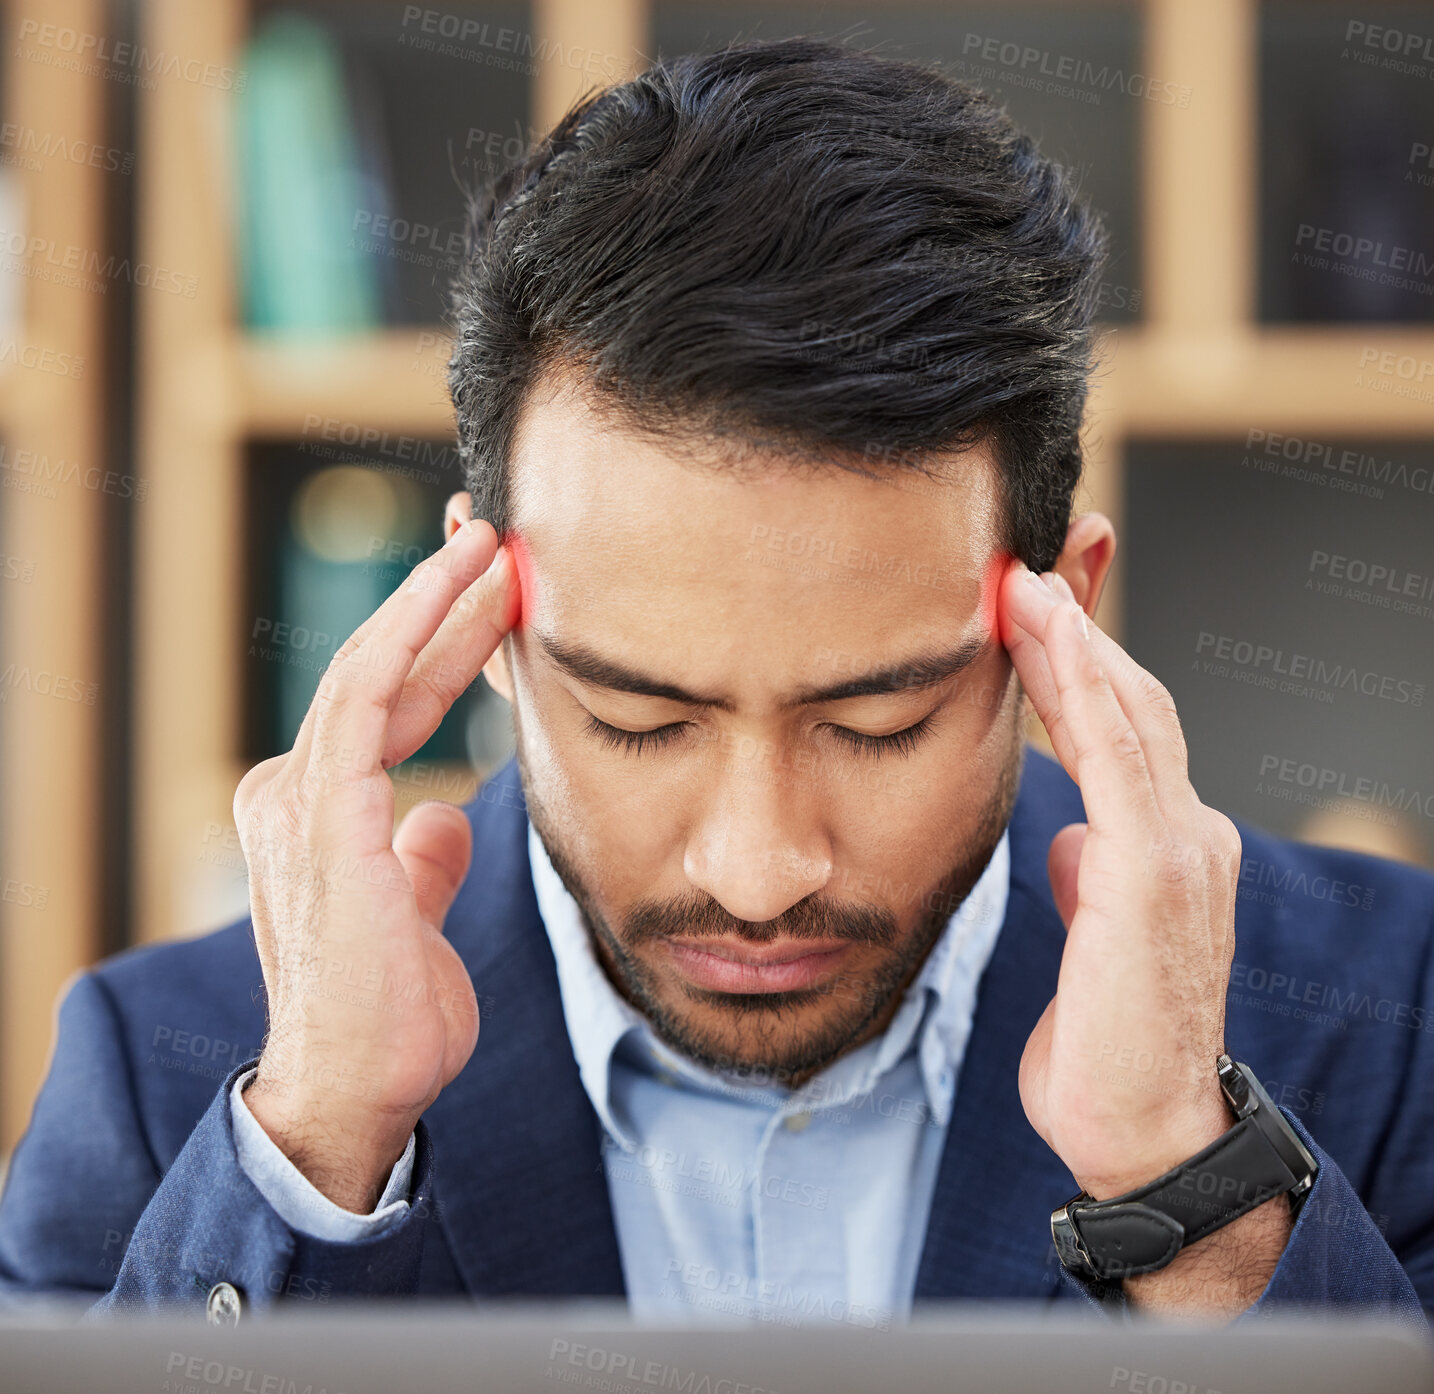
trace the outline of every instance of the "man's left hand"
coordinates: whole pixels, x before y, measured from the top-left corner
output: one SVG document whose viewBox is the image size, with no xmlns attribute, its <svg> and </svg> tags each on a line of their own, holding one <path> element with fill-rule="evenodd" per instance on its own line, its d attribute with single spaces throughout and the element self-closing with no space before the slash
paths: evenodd
<svg viewBox="0 0 1434 1394">
<path fill-rule="evenodd" d="M 1054 837 L 1047 858 L 1053 898 L 1067 931 L 1057 990 L 1028 1040 L 1020 1067 L 1019 1088 L 1028 1119 L 1088 1194 L 1103 1199 L 1143 1186 L 1216 1140 L 1234 1121 L 1218 1083 L 1215 1062 L 1224 1049 L 1225 1002 L 1231 965 L 1241 840 L 1232 820 L 1201 802 L 1188 777 L 1186 746 L 1171 694 L 1087 617 L 1064 580 L 1052 572 L 1039 577 L 1017 562 L 1001 585 L 1000 637 L 1066 771 L 1080 788 L 1088 822 L 1067 825 Z M 1283 1249 L 1290 1227 L 1288 1204 L 1280 1197 L 1194 1244 L 1163 1271 L 1127 1280 L 1126 1291 L 1165 1308 L 1233 1311 L 1258 1298 Z M 1195 1302 L 1184 1299 L 1181 1278 L 1203 1274 Z M 1220 1254 L 1234 1256 L 1238 1245 L 1238 1263 L 1221 1266 Z"/>
</svg>

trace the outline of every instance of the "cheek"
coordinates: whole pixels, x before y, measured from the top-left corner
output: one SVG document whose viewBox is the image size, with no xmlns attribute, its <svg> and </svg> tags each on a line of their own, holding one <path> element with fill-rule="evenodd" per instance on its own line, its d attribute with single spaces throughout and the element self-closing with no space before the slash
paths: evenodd
<svg viewBox="0 0 1434 1394">
<path fill-rule="evenodd" d="M 909 928 L 922 913 L 921 897 L 967 855 L 1012 752 L 1009 703 L 991 701 L 992 710 L 980 713 L 983 729 L 979 740 L 940 741 L 924 759 L 893 763 L 887 788 L 848 792 L 840 797 L 838 867 L 830 893 L 839 898 L 885 905 Z"/>
<path fill-rule="evenodd" d="M 585 811 L 587 800 L 580 780 L 574 777 L 581 769 L 573 763 L 570 742 L 554 719 L 553 695 L 548 685 L 534 679 L 525 639 L 515 634 L 512 638 L 511 674 L 514 694 L 515 733 L 521 745 L 522 764 L 535 796 L 548 820 L 555 823 L 570 857 L 585 867 L 590 849 L 585 844 L 585 830 L 589 825 Z"/>
<path fill-rule="evenodd" d="M 837 878 L 829 893 L 839 898 L 889 902 L 896 888 L 906 883 L 920 883 L 934 837 L 946 825 L 947 815 L 943 765 L 936 760 L 910 759 L 903 761 L 878 760 L 845 768 L 841 777 L 824 780 L 818 793 L 830 838 Z M 865 892 L 859 882 L 873 883 Z"/>
</svg>

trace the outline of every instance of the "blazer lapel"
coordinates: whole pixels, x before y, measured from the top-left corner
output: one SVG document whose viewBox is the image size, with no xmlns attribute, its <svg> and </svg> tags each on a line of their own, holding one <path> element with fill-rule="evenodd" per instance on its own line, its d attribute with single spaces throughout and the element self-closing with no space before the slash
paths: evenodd
<svg viewBox="0 0 1434 1394">
<path fill-rule="evenodd" d="M 934 1194 L 915 1292 L 916 1301 L 964 1297 L 998 1299 L 1060 1296 L 1065 1287 L 1051 1241 L 1049 1213 L 1079 1190 L 1065 1165 L 1030 1126 L 1019 1098 L 1018 1069 L 1027 1038 L 1056 989 L 1065 931 L 1051 897 L 1045 861 L 1050 842 L 1059 827 L 1085 818 L 1079 790 L 1055 761 L 1028 748 L 1019 796 L 1011 821 L 1011 888 L 1005 920 L 982 980 Z"/>
<path fill-rule="evenodd" d="M 445 929 L 472 976 L 480 1007 L 480 1039 L 469 1062 L 424 1115 L 434 1148 L 436 1209 L 462 1280 L 472 1295 L 624 1296 L 625 1288 L 600 1150 L 601 1128 L 582 1086 L 568 1037 L 552 951 L 536 904 L 527 852 L 527 819 L 516 762 L 510 759 L 466 809 L 473 827 L 473 865 L 450 912 Z"/>
</svg>

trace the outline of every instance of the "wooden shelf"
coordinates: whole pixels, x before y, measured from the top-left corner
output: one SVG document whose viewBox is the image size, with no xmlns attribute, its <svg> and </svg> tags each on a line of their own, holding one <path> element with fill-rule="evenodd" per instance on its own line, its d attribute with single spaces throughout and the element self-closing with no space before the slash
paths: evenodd
<svg viewBox="0 0 1434 1394">
<path fill-rule="evenodd" d="M 52 1046 L 55 999 L 69 977 L 95 959 L 99 938 L 102 839 L 97 784 L 102 759 L 101 723 L 112 694 L 99 685 L 92 701 L 61 701 L 15 686 L 0 707 L 0 839 L 0 859 L 6 881 L 37 889 L 8 893 L 0 910 L 0 1152 L 23 1130 Z M 16 343 L 62 351 L 85 361 L 79 376 L 7 364 L 0 371 L 0 432 L 17 487 L 27 483 L 17 457 L 22 450 L 53 469 L 44 488 L 6 487 L 0 505 L 1 553 L 35 567 L 33 581 L 0 586 L 0 628 L 6 665 L 97 684 L 103 675 L 102 565 L 106 493 L 85 483 L 104 461 L 102 351 L 105 298 L 35 275 L 23 283 L 21 323 L 7 334 Z M 63 136 L 76 144 L 97 147 L 104 142 L 104 84 L 74 68 L 37 62 L 16 35 L 47 24 L 72 33 L 106 33 L 106 10 L 99 0 L 9 0 L 2 12 L 10 41 L 3 56 L 6 119 L 21 128 Z M 87 165 L 66 160 L 18 162 L 10 170 L 20 183 L 26 235 L 63 246 L 100 247 L 103 239 L 103 175 Z"/>
<path fill-rule="evenodd" d="M 1130 328 L 1111 333 L 1105 349 L 1106 367 L 1093 382 L 1093 416 L 1097 422 L 1107 418 L 1121 435 L 1218 436 L 1244 435 L 1251 427 L 1284 432 L 1364 433 L 1434 435 L 1434 330 L 1372 323 L 1351 328 L 1238 328 L 1207 332 Z M 1400 375 L 1401 371 L 1425 374 L 1423 384 Z"/>
<path fill-rule="evenodd" d="M 365 335 L 309 340 L 236 334 L 229 340 L 235 416 L 230 429 L 245 436 L 303 437 L 314 432 L 316 416 L 347 430 L 368 427 L 396 433 L 452 439 L 455 419 L 446 379 L 448 331 L 436 326 L 423 329 L 393 329 Z"/>
</svg>

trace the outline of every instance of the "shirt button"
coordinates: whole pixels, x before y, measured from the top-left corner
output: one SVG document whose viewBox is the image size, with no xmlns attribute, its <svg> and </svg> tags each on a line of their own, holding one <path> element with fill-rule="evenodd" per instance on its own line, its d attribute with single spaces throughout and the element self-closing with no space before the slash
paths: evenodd
<svg viewBox="0 0 1434 1394">
<path fill-rule="evenodd" d="M 799 1112 L 787 1116 L 784 1120 L 782 1125 L 788 1132 L 799 1133 L 805 1130 L 810 1124 L 813 1116 L 808 1112 Z"/>
<path fill-rule="evenodd" d="M 209 1324 L 219 1326 L 236 1326 L 242 1310 L 242 1301 L 236 1288 L 228 1282 L 219 1282 L 212 1287 L 207 1295 L 206 1316 Z"/>
</svg>

